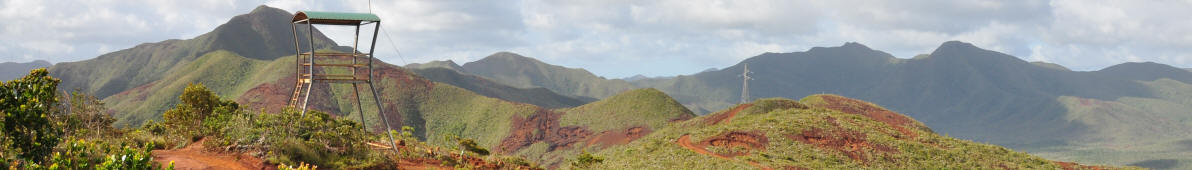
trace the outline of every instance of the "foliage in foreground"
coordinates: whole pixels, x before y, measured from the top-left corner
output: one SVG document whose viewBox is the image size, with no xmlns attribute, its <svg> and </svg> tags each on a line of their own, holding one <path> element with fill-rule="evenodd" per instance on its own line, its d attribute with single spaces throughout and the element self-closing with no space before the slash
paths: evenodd
<svg viewBox="0 0 1192 170">
<path fill-rule="evenodd" d="M 0 84 L 0 148 L 6 148 L 0 152 L 0 158 L 4 159 L 5 163 L 0 163 L 2 165 L 14 160 L 26 160 L 34 162 L 40 162 L 50 155 L 54 146 L 59 143 L 60 129 L 53 126 L 50 117 L 52 108 L 57 104 L 58 100 L 55 93 L 60 80 L 49 76 L 46 69 L 42 68 L 33 70 L 25 77 Z"/>
<path fill-rule="evenodd" d="M 373 134 L 365 133 L 357 122 L 332 116 L 319 111 L 309 111 L 305 114 L 293 109 L 285 109 L 279 113 L 271 113 L 247 114 L 239 108 L 239 104 L 229 100 L 225 100 L 216 95 L 202 84 L 189 84 L 179 98 L 182 102 L 163 114 L 164 121 L 160 123 L 148 122 L 143 125 L 141 131 L 149 136 L 163 136 L 167 143 L 186 143 L 206 138 L 206 147 L 254 153 L 272 163 L 289 164 L 308 163 L 334 169 L 353 168 L 365 168 L 377 165 L 384 160 L 382 155 L 369 149 L 365 143 L 377 139 Z"/>
<path fill-rule="evenodd" d="M 149 143 L 140 148 L 118 139 L 110 139 L 90 142 L 82 138 L 100 138 L 121 132 L 117 129 L 111 128 L 112 118 L 105 113 L 106 109 L 97 98 L 76 92 L 62 99 L 70 100 L 66 105 L 57 105 L 59 100 L 56 91 L 59 80 L 49 76 L 45 69 L 35 69 L 23 78 L 3 83 L 0 88 L 0 115 L 4 115 L 0 120 L 4 132 L 0 134 L 0 158 L 0 164 L 11 169 L 19 168 L 24 169 L 158 169 L 160 166 L 153 162 L 150 150 L 154 144 Z"/>
</svg>

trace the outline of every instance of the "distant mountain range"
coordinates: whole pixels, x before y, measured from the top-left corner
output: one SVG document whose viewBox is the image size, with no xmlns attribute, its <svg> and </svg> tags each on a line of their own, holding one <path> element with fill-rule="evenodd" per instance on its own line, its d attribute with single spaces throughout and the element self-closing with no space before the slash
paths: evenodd
<svg viewBox="0 0 1192 170">
<path fill-rule="evenodd" d="M 953 41 L 944 43 L 933 52 L 910 59 L 900 59 L 857 43 L 848 43 L 839 47 L 817 47 L 805 52 L 762 54 L 727 68 L 676 77 L 642 78 L 629 81 L 636 88 L 650 87 L 662 90 L 693 110 L 701 114 L 730 107 L 739 100 L 741 84 L 739 75 L 744 64 L 748 64 L 758 79 L 751 82 L 751 95 L 756 98 L 775 97 L 792 98 L 822 93 L 837 94 L 882 103 L 922 121 L 942 133 L 957 137 L 1008 146 L 1068 159 L 1123 164 L 1176 157 L 1192 150 L 1155 148 L 1184 148 L 1183 143 L 1192 142 L 1192 88 L 1192 72 L 1158 63 L 1124 63 L 1096 71 L 1072 71 L 1057 64 L 1042 62 L 1027 62 L 1012 56 L 979 48 L 967 43 Z M 558 86 L 543 83 L 580 79 L 590 82 L 615 82 L 590 75 L 575 77 L 510 78 L 491 75 L 542 75 L 537 70 L 521 69 L 515 71 L 507 70 L 484 77 L 512 84 L 535 84 L 546 87 Z M 494 60 L 494 56 L 504 57 L 499 61 L 522 61 L 520 65 L 516 62 L 506 62 L 499 68 L 561 68 L 557 66 L 543 66 L 538 60 L 522 59 L 520 55 L 499 53 L 479 61 Z M 1130 156 L 1140 152 L 1155 153 L 1144 157 Z M 594 83 L 596 89 L 613 89 Z M 1081 154 L 1087 152 L 1107 152 L 1095 155 Z"/>
<path fill-rule="evenodd" d="M 7 62 L 0 63 L 0 81 L 6 81 L 16 79 L 28 74 L 31 69 L 50 67 L 52 63 L 42 60 L 36 60 L 34 61 L 25 63 Z"/>
<path fill-rule="evenodd" d="M 501 83 L 523 88 L 538 87 L 546 88 L 561 94 L 577 97 L 602 98 L 636 88 L 624 80 L 609 80 L 595 75 L 583 69 L 571 68 L 547 64 L 535 59 L 508 52 L 499 52 L 479 60 L 462 64 L 464 72 L 487 78 Z"/>
</svg>

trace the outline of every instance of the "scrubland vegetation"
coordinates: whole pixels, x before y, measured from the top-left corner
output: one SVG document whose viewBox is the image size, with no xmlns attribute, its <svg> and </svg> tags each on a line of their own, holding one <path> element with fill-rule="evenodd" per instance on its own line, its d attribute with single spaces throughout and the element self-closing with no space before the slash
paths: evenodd
<svg viewBox="0 0 1192 170">
<path fill-rule="evenodd" d="M 173 163 L 163 164 L 154 161 L 151 151 L 177 149 L 201 143 L 206 152 L 219 153 L 239 153 L 261 158 L 268 164 L 276 165 L 281 169 L 295 169 L 330 168 L 335 169 L 394 168 L 403 160 L 417 164 L 431 164 L 443 167 L 474 168 L 483 167 L 511 167 L 532 168 L 536 166 L 523 158 L 504 156 L 489 156 L 489 151 L 471 139 L 458 137 L 451 140 L 459 144 L 447 147 L 431 146 L 419 141 L 412 133 L 414 128 L 405 126 L 399 131 L 391 131 L 398 139 L 400 154 L 394 154 L 386 141 L 383 133 L 372 133 L 364 131 L 358 122 L 311 110 L 304 114 L 295 109 L 285 109 L 276 113 L 244 111 L 235 101 L 220 98 L 202 84 L 189 84 L 179 97 L 180 103 L 165 111 L 160 121 L 149 120 L 138 127 L 113 127 L 113 115 L 98 98 L 77 92 L 59 93 L 57 86 L 59 80 L 49 76 L 45 69 L 37 69 L 24 78 L 3 83 L 0 90 L 8 93 L 0 93 L 0 115 L 4 115 L 0 121 L 0 149 L 1 166 L 11 169 L 173 169 Z"/>
</svg>

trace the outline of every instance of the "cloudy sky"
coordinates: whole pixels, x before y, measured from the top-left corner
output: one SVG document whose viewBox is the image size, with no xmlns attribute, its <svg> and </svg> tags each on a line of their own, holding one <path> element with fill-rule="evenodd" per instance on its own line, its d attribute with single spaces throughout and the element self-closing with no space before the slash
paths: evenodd
<svg viewBox="0 0 1192 170">
<path fill-rule="evenodd" d="M 445 1 L 441 0 L 413 1 L 371 1 L 371 12 L 379 14 L 394 45 L 383 34 L 378 41 L 377 55 L 387 62 L 400 64 L 450 59 L 462 64 L 499 51 L 510 51 L 558 65 L 585 68 L 601 76 L 619 78 L 635 75 L 664 76 L 695 73 L 709 68 L 722 68 L 764 52 L 795 52 L 819 46 L 838 46 L 846 42 L 858 42 L 903 58 L 930 52 L 942 42 L 956 40 L 973 43 L 983 48 L 1004 52 L 1031 61 L 1044 61 L 1058 63 L 1076 70 L 1095 70 L 1123 62 L 1150 61 L 1192 68 L 1192 0 L 1120 1 L 1068 1 L 939 0 L 905 1 L 835 0 L 825 1 L 771 0 L 598 0 Z M 370 12 L 370 2 L 365 0 L 278 1 L 248 0 L 171 1 L 153 0 L 0 0 L 0 61 L 26 62 L 39 59 L 54 62 L 79 61 L 142 43 L 174 39 L 188 39 L 211 30 L 236 15 L 246 13 L 263 4 L 291 11 L 306 10 Z"/>
</svg>

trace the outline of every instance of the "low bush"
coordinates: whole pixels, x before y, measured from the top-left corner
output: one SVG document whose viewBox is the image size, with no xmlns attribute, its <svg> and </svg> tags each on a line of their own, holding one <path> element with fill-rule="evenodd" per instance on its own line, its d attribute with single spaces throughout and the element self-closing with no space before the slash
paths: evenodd
<svg viewBox="0 0 1192 170">
<path fill-rule="evenodd" d="M 604 160 L 604 158 L 598 157 L 593 155 L 589 153 L 586 150 L 581 152 L 581 154 L 576 157 L 575 160 L 570 163 L 571 166 L 575 168 L 580 168 L 585 169 L 590 167 L 595 164 L 602 163 Z"/>
</svg>

